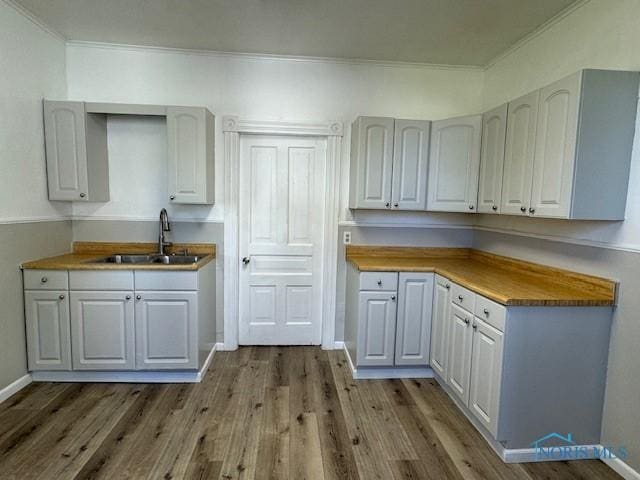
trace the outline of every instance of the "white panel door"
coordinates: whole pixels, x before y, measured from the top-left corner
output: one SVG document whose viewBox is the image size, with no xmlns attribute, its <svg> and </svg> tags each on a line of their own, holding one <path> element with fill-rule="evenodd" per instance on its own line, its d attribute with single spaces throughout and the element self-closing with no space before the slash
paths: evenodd
<svg viewBox="0 0 640 480">
<path fill-rule="evenodd" d="M 564 218 L 568 218 L 570 213 L 577 135 L 578 117 L 582 72 L 578 72 L 542 89 L 540 94 L 533 173 L 532 202 L 529 213 L 536 216 Z"/>
<path fill-rule="evenodd" d="M 66 291 L 25 291 L 25 304 L 26 330 L 28 353 L 28 365 L 30 371 L 41 370 L 71 370 L 71 344 L 69 316 L 69 299 Z"/>
<path fill-rule="evenodd" d="M 44 116 L 45 142 L 47 169 L 49 196 L 49 200 L 63 200 L 84 201 L 88 200 L 88 173 L 86 135 L 85 110 L 84 102 L 54 101 L 44 101 Z"/>
<path fill-rule="evenodd" d="M 507 103 L 488 112 L 483 115 L 481 159 L 478 200 L 478 211 L 482 213 L 500 213 L 500 209 L 502 186 L 506 128 L 507 120 Z"/>
<path fill-rule="evenodd" d="M 501 208 L 501 214 L 520 215 L 529 215 L 529 210 L 531 203 L 531 193 L 539 99 L 540 91 L 536 90 L 509 103 L 508 112 Z"/>
<path fill-rule="evenodd" d="M 426 210 L 427 176 L 430 134 L 430 128 L 431 122 L 414 120 L 395 120 L 392 178 L 392 208 L 402 210 Z"/>
<path fill-rule="evenodd" d="M 478 180 L 481 147 L 482 115 L 476 115 L 433 122 L 431 136 L 427 204 L 427 210 L 436 211 L 469 212 L 475 212 L 477 202 Z"/>
<path fill-rule="evenodd" d="M 495 436 L 497 435 L 499 403 L 502 373 L 503 347 L 503 333 L 476 317 L 474 323 L 471 376 L 470 385 L 469 408 L 477 419 Z"/>
<path fill-rule="evenodd" d="M 198 351 L 197 292 L 165 292 L 136 292 L 135 320 L 136 340 L 136 369 L 194 369 L 198 367 Z"/>
<path fill-rule="evenodd" d="M 352 126 L 352 137 L 351 162 L 356 162 L 356 169 L 352 172 L 351 187 L 355 193 L 355 198 L 351 198 L 350 207 L 364 209 L 386 209 L 391 207 L 392 169 L 394 133 L 394 119 L 383 117 L 359 117 Z"/>
<path fill-rule="evenodd" d="M 397 301 L 396 292 L 374 292 L 364 291 L 359 293 L 359 310 L 360 314 L 358 330 L 356 366 L 392 366 L 394 362 L 394 351 L 396 324 Z"/>
<path fill-rule="evenodd" d="M 434 294 L 431 333 L 430 365 L 437 374 L 446 381 L 447 377 L 448 356 L 449 344 L 449 325 L 450 297 L 451 285 L 448 279 L 447 279 L 436 274 L 434 284 Z"/>
<path fill-rule="evenodd" d="M 464 405 L 468 405 L 473 331 L 471 326 L 471 322 L 473 315 L 460 307 L 452 303 L 450 307 L 450 318 L 449 322 L 450 334 L 449 350 L 448 373 L 447 382 L 453 391 L 462 401 Z"/>
<path fill-rule="evenodd" d="M 71 291 L 70 296 L 73 370 L 133 370 L 135 366 L 134 352 L 135 346 L 133 293 L 115 291 L 105 292 L 83 291 Z"/>
<path fill-rule="evenodd" d="M 242 260 L 240 276 L 240 345 L 318 345 L 321 341 L 321 278 L 324 189 L 326 146 L 326 139 L 256 136 L 243 136 L 241 140 L 240 191 L 239 221 L 240 227 L 240 256 Z"/>
<path fill-rule="evenodd" d="M 419 365 L 426 366 L 429 362 L 429 357 L 431 330 L 431 324 L 433 301 L 434 273 L 412 273 L 402 272 L 399 274 L 397 320 L 395 350 L 395 365 Z"/>
</svg>

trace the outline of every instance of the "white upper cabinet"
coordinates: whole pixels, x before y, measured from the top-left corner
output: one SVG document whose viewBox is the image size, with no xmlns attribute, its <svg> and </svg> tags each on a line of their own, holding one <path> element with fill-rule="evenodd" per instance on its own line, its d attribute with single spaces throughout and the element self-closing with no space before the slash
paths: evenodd
<svg viewBox="0 0 640 480">
<path fill-rule="evenodd" d="M 399 120 L 395 120 L 392 174 L 392 208 L 402 210 L 422 210 L 426 209 L 427 175 L 431 121 Z"/>
<path fill-rule="evenodd" d="M 484 114 L 482 124 L 482 143 L 478 198 L 478 213 L 500 213 L 505 142 L 507 119 L 507 103 Z"/>
<path fill-rule="evenodd" d="M 50 101 L 44 100 L 44 123 L 49 199 L 59 201 L 87 201 L 102 202 L 109 201 L 107 139 L 106 119 L 103 115 L 86 114 L 84 102 L 60 101 Z"/>
<path fill-rule="evenodd" d="M 482 126 L 482 115 L 475 115 L 433 122 L 432 126 L 428 180 L 428 191 L 427 210 L 436 211 L 465 212 L 475 212 L 477 202 Z"/>
<path fill-rule="evenodd" d="M 528 210 L 530 206 L 537 117 L 539 98 L 539 91 L 537 90 L 509 103 L 508 110 L 504 167 L 500 213 L 515 215 L 528 215 Z"/>
<path fill-rule="evenodd" d="M 214 200 L 214 117 L 206 108 L 190 107 L 167 107 L 168 167 L 168 190 L 170 203 L 195 204 L 213 204 Z"/>
</svg>

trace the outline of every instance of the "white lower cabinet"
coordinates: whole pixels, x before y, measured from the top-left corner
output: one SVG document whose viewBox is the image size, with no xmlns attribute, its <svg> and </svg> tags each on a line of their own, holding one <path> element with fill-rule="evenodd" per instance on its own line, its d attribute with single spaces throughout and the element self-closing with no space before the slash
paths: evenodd
<svg viewBox="0 0 640 480">
<path fill-rule="evenodd" d="M 45 370 L 71 370 L 71 353 L 70 336 L 69 303 L 67 291 L 54 291 L 27 290 L 25 294 L 26 333 L 28 348 L 28 365 L 30 371 Z"/>
<path fill-rule="evenodd" d="M 364 291 L 359 293 L 360 331 L 357 342 L 357 364 L 365 366 L 392 366 L 394 362 L 394 348 L 396 324 L 396 292 L 370 292 Z"/>
<path fill-rule="evenodd" d="M 135 366 L 134 350 L 135 348 L 133 292 L 109 291 L 72 291 L 70 300 L 71 308 L 71 333 L 74 370 L 132 370 Z"/>
<path fill-rule="evenodd" d="M 447 381 L 455 394 L 466 404 L 468 403 L 469 395 L 470 374 L 472 351 L 472 339 L 473 331 L 471 327 L 471 319 L 474 316 L 456 304 L 451 304 L 449 320 L 450 336 L 448 370 Z"/>
<path fill-rule="evenodd" d="M 136 296 L 135 313 L 136 325 L 135 329 L 136 339 L 136 368 L 141 370 L 148 369 L 183 369 L 198 368 L 197 319 L 197 292 L 138 292 Z"/>
<path fill-rule="evenodd" d="M 395 347 L 395 365 L 424 365 L 429 364 L 430 336 L 433 301 L 434 275 L 430 273 L 416 273 L 400 272 L 398 282 L 398 298 Z"/>
<path fill-rule="evenodd" d="M 503 333 L 477 317 L 473 321 L 473 339 L 468 407 L 475 416 L 495 437 L 497 433 L 497 416 L 499 408 L 499 399 L 501 386 L 503 349 Z"/>
<path fill-rule="evenodd" d="M 433 302 L 433 309 L 431 329 L 430 365 L 434 371 L 443 378 L 447 378 L 448 357 L 449 345 L 449 315 L 451 299 L 451 284 L 449 280 L 439 275 L 435 275 Z"/>
</svg>

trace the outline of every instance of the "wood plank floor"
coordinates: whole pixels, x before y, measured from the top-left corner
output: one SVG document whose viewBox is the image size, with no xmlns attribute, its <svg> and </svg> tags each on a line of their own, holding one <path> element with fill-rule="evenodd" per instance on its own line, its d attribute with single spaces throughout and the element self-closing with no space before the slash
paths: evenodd
<svg viewBox="0 0 640 480">
<path fill-rule="evenodd" d="M 218 352 L 202 384 L 164 385 L 102 384 L 32 384 L 0 405 L 0 479 L 263 479 L 597 479 L 621 478 L 599 461 L 587 461 L 508 465 L 501 462 L 434 380 L 352 380 L 342 352 L 328 352 L 312 347 L 246 347 L 234 352 Z"/>
</svg>

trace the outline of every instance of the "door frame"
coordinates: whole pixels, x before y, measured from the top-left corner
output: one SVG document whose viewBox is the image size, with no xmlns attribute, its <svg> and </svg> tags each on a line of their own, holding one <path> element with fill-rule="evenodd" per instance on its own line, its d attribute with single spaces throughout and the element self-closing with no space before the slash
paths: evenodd
<svg viewBox="0 0 640 480">
<path fill-rule="evenodd" d="M 236 116 L 223 116 L 222 127 L 224 138 L 225 199 L 224 210 L 224 350 L 236 350 L 239 345 L 239 281 L 240 277 L 239 232 L 239 195 L 240 135 L 304 136 L 325 137 L 327 141 L 325 175 L 323 227 L 322 266 L 320 282 L 322 297 L 320 318 L 322 325 L 322 340 L 321 344 L 323 349 L 335 349 L 336 294 L 340 181 L 342 149 L 343 126 L 342 122 L 317 122 L 313 123 L 243 120 Z"/>
</svg>

